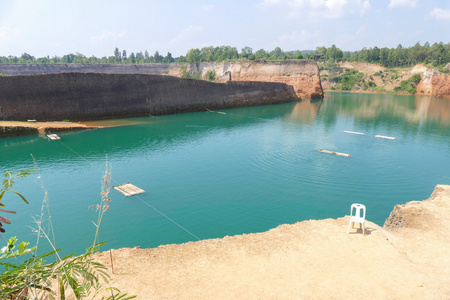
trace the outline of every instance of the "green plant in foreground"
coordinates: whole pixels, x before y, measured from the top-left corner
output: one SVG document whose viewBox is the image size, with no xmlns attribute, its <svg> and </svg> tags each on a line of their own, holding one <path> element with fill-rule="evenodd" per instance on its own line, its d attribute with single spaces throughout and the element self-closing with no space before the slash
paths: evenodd
<svg viewBox="0 0 450 300">
<path fill-rule="evenodd" d="M 3 175 L 6 179 L 3 180 L 1 189 L 0 190 L 0 207 L 4 207 L 5 205 L 1 202 L 3 198 L 3 197 L 7 191 L 10 192 L 14 193 L 20 197 L 24 202 L 28 204 L 28 201 L 19 193 L 13 190 L 12 189 L 13 186 L 16 178 L 23 178 L 27 176 L 33 172 L 33 170 L 28 170 L 24 171 L 21 171 L 15 174 L 14 172 L 7 172 Z M 7 218 L 0 216 L 0 233 L 4 233 L 6 231 L 4 230 L 2 222 L 6 224 L 10 224 L 11 222 Z M 1 212 L 11 213 L 12 214 L 16 214 L 16 212 L 2 209 L 0 209 Z"/>
<path fill-rule="evenodd" d="M 93 260 L 93 255 L 105 242 L 97 243 L 100 223 L 104 212 L 108 210 L 110 201 L 108 197 L 110 172 L 107 171 L 103 178 L 101 203 L 96 206 L 99 213 L 93 245 L 87 249 L 84 254 L 76 257 L 72 254 L 61 258 L 58 253 L 60 249 L 56 249 L 48 234 L 41 228 L 42 221 L 37 221 L 38 229 L 38 240 L 42 234 L 52 246 L 53 251 L 38 255 L 36 246 L 28 249 L 29 242 L 23 242 L 17 245 L 18 241 L 16 237 L 10 238 L 7 243 L 0 251 L 0 267 L 4 270 L 0 277 L 0 299 L 65 299 L 70 294 L 77 299 L 82 299 L 88 296 L 96 295 L 100 290 L 101 281 L 107 282 L 109 278 L 105 266 Z M 18 192 L 11 190 L 15 178 L 28 176 L 33 171 L 23 171 L 18 173 L 6 172 L 5 177 L 9 178 L 3 181 L 2 189 L 0 191 L 0 201 L 7 190 L 17 194 L 27 203 L 29 202 Z M 105 299 L 115 299 L 128 300 L 136 297 L 121 293 L 117 288 L 109 287 L 112 295 Z M 56 261 L 52 263 L 46 263 L 45 259 L 52 255 L 56 255 Z M 19 261 L 18 257 L 33 254 L 31 258 Z M 42 205 L 48 205 L 47 191 Z"/>
</svg>

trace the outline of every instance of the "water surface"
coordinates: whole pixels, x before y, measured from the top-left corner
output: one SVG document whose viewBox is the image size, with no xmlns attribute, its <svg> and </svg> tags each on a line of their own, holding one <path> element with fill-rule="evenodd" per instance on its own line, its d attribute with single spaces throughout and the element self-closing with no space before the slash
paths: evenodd
<svg viewBox="0 0 450 300">
<path fill-rule="evenodd" d="M 64 253 L 81 252 L 93 242 L 97 213 L 87 208 L 100 200 L 101 177 L 105 170 L 106 157 L 112 168 L 113 184 L 130 182 L 146 190 L 145 194 L 128 198 L 112 189 L 111 209 L 105 213 L 100 233 L 100 240 L 108 240 L 107 248 L 142 246 L 147 247 L 268 230 L 281 224 L 311 219 L 336 218 L 349 214 L 350 205 L 356 202 L 366 204 L 368 219 L 382 226 L 395 204 L 428 198 L 436 184 L 450 184 L 450 101 L 426 97 L 329 93 L 323 101 L 305 101 L 285 104 L 204 112 L 110 121 L 101 124 L 119 126 L 90 131 L 60 133 L 62 141 L 49 141 L 38 136 L 0 139 L 0 172 L 36 168 L 30 154 L 35 158 L 40 173 L 18 181 L 15 187 L 31 201 L 28 206 L 12 194 L 5 198 L 6 209 L 17 210 L 18 215 L 8 215 L 13 223 L 7 226 L 5 238 L 16 235 L 22 240 L 34 241 L 36 237 L 28 226 L 36 227 L 31 216 L 40 216 L 44 192 L 40 185 L 42 181 L 48 193 L 52 223 L 55 229 L 57 247 L 61 247 Z M 349 158 L 320 153 L 318 148 L 352 154 Z M 376 134 L 397 137 L 393 140 L 374 138 Z M 347 134 L 341 130 L 362 132 L 367 135 Z M 41 248 L 48 251 L 46 243 L 41 241 Z M 47 213 L 44 226 L 49 229 Z"/>
</svg>

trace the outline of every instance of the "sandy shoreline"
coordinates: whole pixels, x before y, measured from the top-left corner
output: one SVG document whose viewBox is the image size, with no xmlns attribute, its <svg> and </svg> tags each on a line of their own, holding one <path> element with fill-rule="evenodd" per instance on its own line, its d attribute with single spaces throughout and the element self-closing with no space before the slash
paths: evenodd
<svg viewBox="0 0 450 300">
<path fill-rule="evenodd" d="M 266 232 L 191 242 L 179 245 L 165 245 L 150 249 L 128 248 L 112 250 L 114 273 L 111 273 L 110 251 L 96 254 L 96 260 L 108 267 L 111 278 L 110 285 L 141 299 L 345 299 L 349 298 L 374 299 L 450 299 L 450 186 L 438 185 L 429 199 L 424 201 L 415 201 L 396 206 L 384 228 L 366 221 L 367 234 L 363 235 L 355 230 L 347 234 L 349 216 L 337 219 L 311 220 L 289 225 L 281 225 Z M 104 293 L 94 299 L 98 299 L 109 294 Z"/>
<path fill-rule="evenodd" d="M 15 131 L 10 134 L 5 134 L 5 136 L 28 135 L 39 134 L 43 134 L 51 132 L 64 131 L 75 130 L 96 129 L 102 127 L 96 126 L 92 126 L 81 123 L 63 122 L 34 122 L 12 121 L 0 121 L 0 131 L 7 133 L 8 129 L 9 130 Z M 24 129 L 31 129 L 24 132 L 22 130 Z M 13 133 L 17 131 L 17 134 Z"/>
</svg>

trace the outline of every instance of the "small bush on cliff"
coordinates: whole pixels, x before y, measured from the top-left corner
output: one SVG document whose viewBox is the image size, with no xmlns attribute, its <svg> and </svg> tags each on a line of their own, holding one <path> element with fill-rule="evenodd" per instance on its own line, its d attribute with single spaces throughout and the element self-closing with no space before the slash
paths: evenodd
<svg viewBox="0 0 450 300">
<path fill-rule="evenodd" d="M 421 75 L 419 74 L 415 74 L 409 79 L 401 82 L 399 86 L 394 87 L 394 92 L 406 92 L 410 94 L 415 94 L 416 92 L 416 88 L 417 84 L 421 81 Z"/>
<path fill-rule="evenodd" d="M 355 70 L 351 69 L 347 69 L 345 73 L 335 78 L 335 81 L 341 84 L 341 89 L 345 91 L 349 91 L 352 90 L 355 85 L 363 86 L 363 82 L 364 74 Z"/>
<path fill-rule="evenodd" d="M 215 81 L 216 79 L 216 75 L 217 77 L 215 70 L 209 70 L 206 75 L 207 75 L 207 79 L 210 81 Z"/>
</svg>

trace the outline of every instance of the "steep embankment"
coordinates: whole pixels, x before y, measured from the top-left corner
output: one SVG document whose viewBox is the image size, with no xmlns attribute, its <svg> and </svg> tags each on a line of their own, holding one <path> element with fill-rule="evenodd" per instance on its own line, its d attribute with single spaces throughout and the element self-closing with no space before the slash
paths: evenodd
<svg viewBox="0 0 450 300">
<path fill-rule="evenodd" d="M 116 65 L 112 64 L 98 65 L 78 65 L 74 64 L 56 65 L 0 65 L 0 73 L 7 75 L 21 75 L 77 72 L 86 73 L 129 74 L 137 74 L 168 75 L 178 77 L 188 76 L 216 82 L 241 81 L 278 82 L 292 86 L 300 99 L 319 99 L 323 98 L 323 93 L 317 63 L 306 60 L 298 60 L 276 61 L 267 62 L 263 60 L 256 61 L 228 62 L 210 63 L 178 64 L 156 64 L 134 65 Z"/>
<path fill-rule="evenodd" d="M 35 119 L 40 121 L 47 120 L 80 120 L 104 118 L 113 118 L 154 114 L 171 113 L 228 107 L 259 105 L 285 102 L 298 100 L 292 87 L 281 83 L 241 82 L 214 83 L 198 80 L 184 79 L 168 76 L 131 74 L 67 73 L 53 74 L 18 76 L 0 76 L 0 120 L 20 120 Z"/>
<path fill-rule="evenodd" d="M 192 76 L 197 73 L 203 78 L 207 78 L 209 72 L 214 72 L 218 81 L 222 82 L 227 81 L 249 81 L 276 82 L 285 83 L 292 86 L 300 99 L 319 99 L 323 98 L 323 92 L 320 79 L 318 66 L 314 61 L 303 60 L 269 61 L 259 60 L 254 61 L 238 62 L 202 63 L 189 65 L 188 73 Z"/>
<path fill-rule="evenodd" d="M 384 93 L 395 93 L 394 88 L 400 86 L 402 82 L 408 80 L 416 74 L 420 74 L 421 80 L 415 89 L 416 94 L 450 99 L 450 76 L 439 72 L 435 69 L 422 65 L 417 65 L 410 68 L 393 68 L 389 69 L 379 65 L 360 62 L 339 62 L 335 70 L 329 68 L 328 63 L 321 63 L 321 69 L 322 85 L 325 90 L 329 91 L 336 90 L 341 90 L 344 85 L 343 81 L 354 76 L 355 79 L 351 88 L 347 85 L 345 90 L 348 91 L 363 93 Z M 342 77 L 350 70 L 358 71 L 361 74 L 348 74 L 346 79 Z M 339 82 L 332 82 L 331 77 L 340 77 Z M 399 93 L 405 93 L 404 91 Z"/>
<path fill-rule="evenodd" d="M 266 232 L 241 235 L 175 245 L 165 245 L 152 249 L 119 249 L 96 254 L 96 260 L 106 265 L 111 276 L 112 286 L 143 299 L 345 299 L 350 298 L 373 299 L 450 299 L 450 252 L 448 246 L 450 242 L 450 186 L 438 185 L 429 200 L 412 202 L 396 207 L 383 228 L 366 221 L 366 235 L 354 229 L 348 234 L 349 216 L 337 219 L 311 220 L 289 225 L 281 225 Z M 106 292 L 98 297 L 109 296 Z"/>
</svg>

